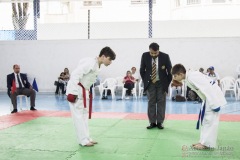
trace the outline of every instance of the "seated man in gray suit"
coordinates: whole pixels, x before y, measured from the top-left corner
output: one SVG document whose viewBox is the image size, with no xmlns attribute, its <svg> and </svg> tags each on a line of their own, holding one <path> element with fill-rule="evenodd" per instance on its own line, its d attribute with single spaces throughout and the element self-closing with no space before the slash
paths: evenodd
<svg viewBox="0 0 240 160">
<path fill-rule="evenodd" d="M 37 110 L 33 107 L 35 107 L 35 100 L 36 94 L 34 90 L 33 90 L 31 85 L 28 81 L 26 74 L 24 74 L 20 73 L 20 66 L 16 64 L 12 66 L 14 67 L 13 68 L 14 72 L 8 75 L 7 76 L 7 82 L 8 94 L 11 99 L 12 105 L 13 103 L 13 108 L 14 108 L 12 112 L 10 113 L 15 113 L 18 111 L 17 108 L 17 96 L 20 95 L 25 95 L 29 97 L 30 95 L 30 103 L 31 107 L 30 110 Z M 16 87 L 16 90 L 14 90 L 14 86 L 13 85 L 17 86 Z"/>
</svg>

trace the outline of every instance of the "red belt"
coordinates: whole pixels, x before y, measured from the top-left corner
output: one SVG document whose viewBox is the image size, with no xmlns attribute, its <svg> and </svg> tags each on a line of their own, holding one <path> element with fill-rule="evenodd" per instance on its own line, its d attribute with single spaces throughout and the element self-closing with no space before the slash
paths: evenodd
<svg viewBox="0 0 240 160">
<path fill-rule="evenodd" d="M 84 108 L 86 108 L 86 91 L 84 87 L 81 83 L 78 83 L 78 85 L 82 87 L 82 91 L 83 97 Z M 92 94 L 93 93 L 89 92 L 89 119 L 91 119 L 92 107 Z"/>
</svg>

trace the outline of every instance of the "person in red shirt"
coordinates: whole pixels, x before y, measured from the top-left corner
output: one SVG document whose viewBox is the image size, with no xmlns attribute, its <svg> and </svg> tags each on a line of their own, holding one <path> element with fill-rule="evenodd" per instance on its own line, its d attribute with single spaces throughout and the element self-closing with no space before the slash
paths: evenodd
<svg viewBox="0 0 240 160">
<path fill-rule="evenodd" d="M 134 84 L 136 81 L 134 77 L 132 75 L 131 71 L 127 71 L 126 75 L 123 80 L 124 86 L 124 88 L 128 88 L 127 89 L 126 93 L 127 95 L 126 99 L 130 99 L 129 98 L 128 96 L 132 95 L 131 94 L 132 89 L 134 88 Z"/>
</svg>

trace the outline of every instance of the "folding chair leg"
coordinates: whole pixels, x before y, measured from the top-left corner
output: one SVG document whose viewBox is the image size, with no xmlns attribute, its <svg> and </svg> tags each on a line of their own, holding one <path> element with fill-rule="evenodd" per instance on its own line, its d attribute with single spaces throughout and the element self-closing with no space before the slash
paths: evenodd
<svg viewBox="0 0 240 160">
<path fill-rule="evenodd" d="M 29 105 L 27 96 L 25 96 L 26 104 L 26 109 L 29 110 L 30 110 L 30 105 Z"/>
<path fill-rule="evenodd" d="M 114 89 L 111 89 L 112 99 L 115 99 L 115 94 Z"/>
<path fill-rule="evenodd" d="M 105 91 L 105 97 L 107 97 L 107 88 Z"/>
<path fill-rule="evenodd" d="M 124 87 L 122 90 L 122 99 L 124 99 L 125 98 L 126 90 Z"/>
<path fill-rule="evenodd" d="M 19 107 L 21 111 L 22 109 L 22 97 L 19 97 L 20 106 L 19 104 Z"/>
</svg>

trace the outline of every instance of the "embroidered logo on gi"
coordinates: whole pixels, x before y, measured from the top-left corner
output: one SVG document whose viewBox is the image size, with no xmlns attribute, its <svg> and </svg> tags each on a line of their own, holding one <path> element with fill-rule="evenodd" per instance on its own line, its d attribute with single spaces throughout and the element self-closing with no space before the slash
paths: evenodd
<svg viewBox="0 0 240 160">
<path fill-rule="evenodd" d="M 165 69 L 165 65 L 164 65 L 160 68 Z"/>
</svg>

